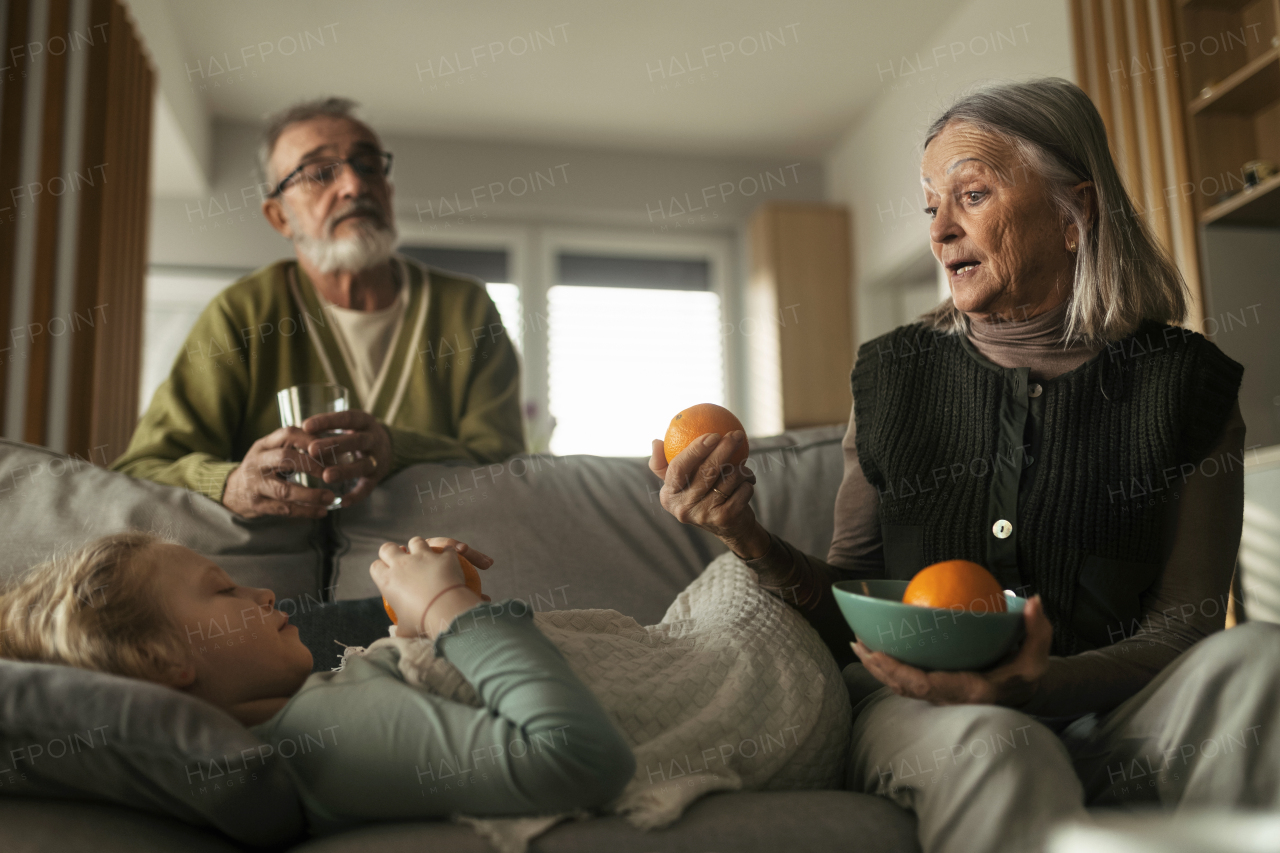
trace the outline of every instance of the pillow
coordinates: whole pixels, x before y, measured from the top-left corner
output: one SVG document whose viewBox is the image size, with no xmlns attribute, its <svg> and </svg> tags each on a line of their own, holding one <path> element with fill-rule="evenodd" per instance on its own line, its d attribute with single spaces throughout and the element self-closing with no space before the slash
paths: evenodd
<svg viewBox="0 0 1280 853">
<path fill-rule="evenodd" d="M 318 524 L 304 520 L 271 518 L 248 520 L 238 517 L 213 500 L 182 488 L 162 485 L 108 470 L 85 460 L 14 441 L 0 440 L 0 511 L 4 519 L 5 548 L 0 549 L 0 583 L 58 552 L 76 548 L 102 535 L 138 528 L 173 540 L 213 559 L 238 583 L 274 589 L 278 599 L 321 600 L 325 558 L 318 537 Z M 105 464 L 106 459 L 98 450 L 92 462 Z"/>
<path fill-rule="evenodd" d="M 245 845 L 262 846 L 284 845 L 300 837 L 304 826 L 299 795 L 285 767 L 289 744 L 266 744 L 229 715 L 203 701 L 161 685 L 71 667 L 0 659 L 0 794 L 8 795 L 97 800 L 169 815 L 195 825 L 213 826 Z"/>
</svg>

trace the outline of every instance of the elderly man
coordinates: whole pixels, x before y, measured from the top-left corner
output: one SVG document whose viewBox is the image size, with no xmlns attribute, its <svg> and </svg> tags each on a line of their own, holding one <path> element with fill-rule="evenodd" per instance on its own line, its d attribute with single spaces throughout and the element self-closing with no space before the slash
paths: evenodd
<svg viewBox="0 0 1280 853">
<path fill-rule="evenodd" d="M 358 503 L 383 478 L 409 464 L 448 458 L 495 462 L 523 450 L 518 357 L 482 284 L 428 269 L 393 252 L 392 188 L 387 179 L 392 158 L 369 127 L 351 117 L 354 102 L 332 98 L 293 106 L 269 121 L 259 157 L 270 191 L 261 207 L 269 224 L 294 243 L 296 259 L 278 261 L 229 286 L 202 312 L 166 382 L 159 387 L 126 452 L 111 467 L 134 476 L 186 487 L 209 495 L 240 515 L 323 516 L 334 495 L 330 488 L 310 488 L 287 481 L 288 474 L 305 471 L 329 485 L 359 479 L 342 504 Z M 278 390 L 302 383 L 336 383 L 352 391 L 352 411 L 314 416 L 299 427 L 281 427 L 275 398 Z"/>
</svg>

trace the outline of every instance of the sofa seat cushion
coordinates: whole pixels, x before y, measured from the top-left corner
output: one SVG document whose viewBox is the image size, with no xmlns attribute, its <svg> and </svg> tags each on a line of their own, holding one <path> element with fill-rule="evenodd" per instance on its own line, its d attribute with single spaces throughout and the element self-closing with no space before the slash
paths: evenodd
<svg viewBox="0 0 1280 853">
<path fill-rule="evenodd" d="M 664 829 L 645 832 L 632 827 L 624 818 L 615 816 L 563 823 L 533 840 L 529 853 L 705 853 L 722 850 L 737 853 L 829 853 L 840 850 L 855 850 L 859 853 L 917 853 L 916 822 L 912 815 L 883 798 L 844 791 L 811 791 L 803 792 L 741 792 L 712 794 L 693 803 L 679 821 Z M 298 853 L 360 853 L 371 849 L 384 853 L 418 853 L 423 850 L 447 850 L 453 853 L 493 853 L 491 848 L 458 835 L 463 826 L 441 823 L 396 823 L 373 826 L 305 843 L 294 849 Z"/>
<path fill-rule="evenodd" d="M 0 796 L 0 849 L 17 853 L 68 853 L 72 851 L 91 851 L 101 853 L 234 853 L 254 848 L 243 847 L 215 830 L 196 827 L 170 817 L 160 816 L 125 807 L 97 803 L 38 798 Z"/>
</svg>

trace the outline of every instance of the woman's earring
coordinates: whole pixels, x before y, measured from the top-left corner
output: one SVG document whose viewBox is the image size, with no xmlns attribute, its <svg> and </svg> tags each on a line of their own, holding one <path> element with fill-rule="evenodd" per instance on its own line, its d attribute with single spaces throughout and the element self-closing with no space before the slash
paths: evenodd
<svg viewBox="0 0 1280 853">
<path fill-rule="evenodd" d="M 1077 249 L 1077 243 L 1074 241 L 1070 241 L 1066 244 L 1069 251 L 1074 253 Z"/>
</svg>

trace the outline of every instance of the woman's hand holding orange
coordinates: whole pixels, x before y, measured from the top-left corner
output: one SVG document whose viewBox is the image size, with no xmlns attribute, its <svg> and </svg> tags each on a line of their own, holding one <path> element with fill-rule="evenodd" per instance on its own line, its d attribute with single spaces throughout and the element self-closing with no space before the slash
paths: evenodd
<svg viewBox="0 0 1280 853">
<path fill-rule="evenodd" d="M 398 637 L 410 637 L 424 634 L 433 638 L 450 624 L 454 617 L 482 602 L 483 598 L 465 586 L 465 577 L 461 566 L 454 554 L 469 550 L 466 546 L 451 539 L 437 538 L 428 541 L 420 537 L 413 537 L 406 548 L 391 542 L 384 543 L 379 550 L 379 558 L 370 565 L 370 574 L 385 599 L 400 617 L 396 632 Z M 485 555 L 472 551 L 488 567 L 493 561 Z M 433 547 L 431 543 L 452 543 Z"/>
<path fill-rule="evenodd" d="M 1023 611 L 1026 636 L 1020 648 L 1011 654 L 1000 664 L 985 672 L 926 672 L 899 661 L 881 652 L 873 652 L 859 640 L 852 647 L 868 672 L 898 695 L 930 702 L 935 705 L 974 704 L 991 704 L 1017 708 L 1027 703 L 1034 695 L 1047 669 L 1052 640 L 1053 628 L 1043 609 L 1043 605 L 1038 595 L 1029 599 Z"/>
<path fill-rule="evenodd" d="M 753 559 L 762 556 L 768 547 L 769 535 L 758 522 L 749 503 L 754 491 L 755 475 L 744 463 L 734 464 L 726 462 L 746 438 L 742 430 L 734 430 L 722 436 L 711 432 L 692 441 L 667 464 L 662 440 L 654 439 L 649 468 L 665 482 L 659 494 L 661 505 L 679 521 L 706 530 L 719 538 L 742 559 Z"/>
</svg>

